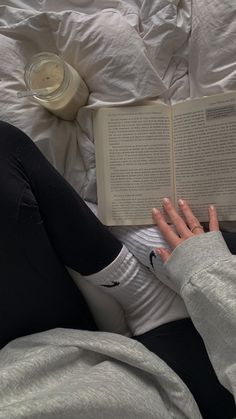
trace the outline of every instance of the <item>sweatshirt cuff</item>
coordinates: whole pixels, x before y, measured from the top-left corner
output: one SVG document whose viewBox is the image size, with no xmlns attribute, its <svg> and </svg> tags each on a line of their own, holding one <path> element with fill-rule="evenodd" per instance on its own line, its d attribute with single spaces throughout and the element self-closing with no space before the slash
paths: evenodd
<svg viewBox="0 0 236 419">
<path fill-rule="evenodd" d="M 224 259 L 227 259 L 232 256 L 220 231 L 215 232 L 210 232 L 192 237 L 188 239 L 175 248 L 167 262 L 165 263 L 165 267 L 169 280 L 169 285 L 171 282 L 171 287 L 179 294 L 181 293 L 181 289 L 190 279 L 194 275 L 198 272 L 205 269 L 211 265 Z"/>
</svg>

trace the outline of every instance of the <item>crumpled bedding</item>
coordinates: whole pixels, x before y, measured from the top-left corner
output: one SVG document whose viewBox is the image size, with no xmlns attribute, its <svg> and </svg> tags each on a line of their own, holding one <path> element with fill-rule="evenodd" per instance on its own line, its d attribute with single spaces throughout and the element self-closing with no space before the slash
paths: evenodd
<svg viewBox="0 0 236 419">
<path fill-rule="evenodd" d="M 28 7 L 28 2 L 10 0 L 8 6 L 0 6 L 0 71 L 2 88 L 0 94 L 0 118 L 14 124 L 25 131 L 33 140 L 44 154 L 86 200 L 96 202 L 95 166 L 91 110 L 104 105 L 134 103 L 141 100 L 165 96 L 178 100 L 189 96 L 189 87 L 187 75 L 187 48 L 190 31 L 191 9 L 189 1 L 128 1 L 77 2 L 73 1 L 62 2 L 48 1 L 34 2 L 37 6 L 37 10 Z M 59 54 L 77 69 L 86 82 L 90 91 L 88 105 L 80 110 L 75 122 L 66 122 L 60 120 L 43 109 L 30 98 L 20 99 L 16 98 L 16 91 L 24 89 L 23 74 L 24 66 L 31 55 L 45 49 Z"/>
<path fill-rule="evenodd" d="M 14 124 L 25 131 L 33 140 L 49 160 L 86 200 L 96 203 L 96 187 L 92 121 L 92 110 L 103 105 L 134 103 L 146 99 L 159 98 L 173 102 L 193 97 L 216 93 L 235 88 L 235 79 L 236 65 L 234 56 L 234 37 L 236 29 L 236 9 L 234 0 L 223 2 L 219 0 L 156 0 L 151 2 L 147 0 L 104 0 L 70 1 L 42 0 L 30 3 L 25 0 L 9 0 L 5 6 L 3 1 L 0 10 L 0 76 L 1 80 L 0 103 L 0 118 Z M 89 103 L 79 111 L 76 121 L 72 122 L 61 121 L 34 103 L 33 98 L 17 99 L 16 91 L 24 89 L 23 76 L 24 66 L 31 55 L 45 49 L 60 54 L 79 71 L 90 89 Z"/>
</svg>

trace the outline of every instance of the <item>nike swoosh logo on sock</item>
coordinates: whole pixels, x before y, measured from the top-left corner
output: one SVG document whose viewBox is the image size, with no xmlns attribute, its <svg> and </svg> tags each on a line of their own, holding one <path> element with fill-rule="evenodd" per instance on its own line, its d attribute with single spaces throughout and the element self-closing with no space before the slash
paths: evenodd
<svg viewBox="0 0 236 419">
<path fill-rule="evenodd" d="M 153 269 L 154 269 L 153 262 L 153 257 L 155 259 L 157 257 L 156 253 L 152 250 L 150 254 L 149 253 L 149 257 L 150 263 Z"/>
<path fill-rule="evenodd" d="M 118 286 L 120 283 L 121 282 L 113 281 L 112 280 L 112 284 L 102 284 L 99 286 L 108 287 L 108 288 Z"/>
</svg>

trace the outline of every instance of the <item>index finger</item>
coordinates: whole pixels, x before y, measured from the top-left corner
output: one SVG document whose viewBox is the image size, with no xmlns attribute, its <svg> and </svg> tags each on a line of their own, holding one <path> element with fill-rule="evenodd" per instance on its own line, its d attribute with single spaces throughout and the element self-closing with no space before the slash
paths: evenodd
<svg viewBox="0 0 236 419">
<path fill-rule="evenodd" d="M 152 210 L 152 214 L 153 218 L 157 225 L 167 242 L 170 246 L 173 249 L 179 245 L 182 241 L 182 240 L 173 230 L 170 225 L 168 225 L 164 217 L 158 209 L 154 208 Z"/>
<path fill-rule="evenodd" d="M 186 239 L 187 238 L 191 237 L 192 234 L 185 222 L 176 210 L 173 204 L 169 198 L 164 198 L 163 200 L 163 204 L 164 208 L 170 219 L 173 224 L 174 224 L 177 231 L 180 236 Z"/>
</svg>

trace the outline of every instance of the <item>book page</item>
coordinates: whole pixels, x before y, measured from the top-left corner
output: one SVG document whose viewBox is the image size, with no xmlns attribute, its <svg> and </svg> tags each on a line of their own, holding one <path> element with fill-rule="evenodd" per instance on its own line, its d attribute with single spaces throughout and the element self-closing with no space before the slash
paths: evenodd
<svg viewBox="0 0 236 419">
<path fill-rule="evenodd" d="M 183 102 L 173 106 L 173 129 L 175 164 L 176 198 L 184 198 L 188 200 L 196 216 L 202 221 L 207 221 L 208 217 L 207 208 L 210 203 L 216 205 L 217 210 L 220 220 L 236 220 L 236 93 L 232 92 L 230 93 L 217 95 Z"/>
<path fill-rule="evenodd" d="M 152 224 L 151 209 L 155 206 L 160 206 L 161 199 L 165 196 L 171 196 L 172 183 L 170 127 L 170 110 L 168 106 L 163 104 L 156 104 L 152 106 L 143 106 L 112 108 L 104 108 L 99 110 L 96 116 L 95 133 L 96 164 L 97 168 L 98 203 L 99 218 L 107 225 L 129 225 Z M 100 134 L 96 135 L 97 129 L 100 129 Z"/>
</svg>

